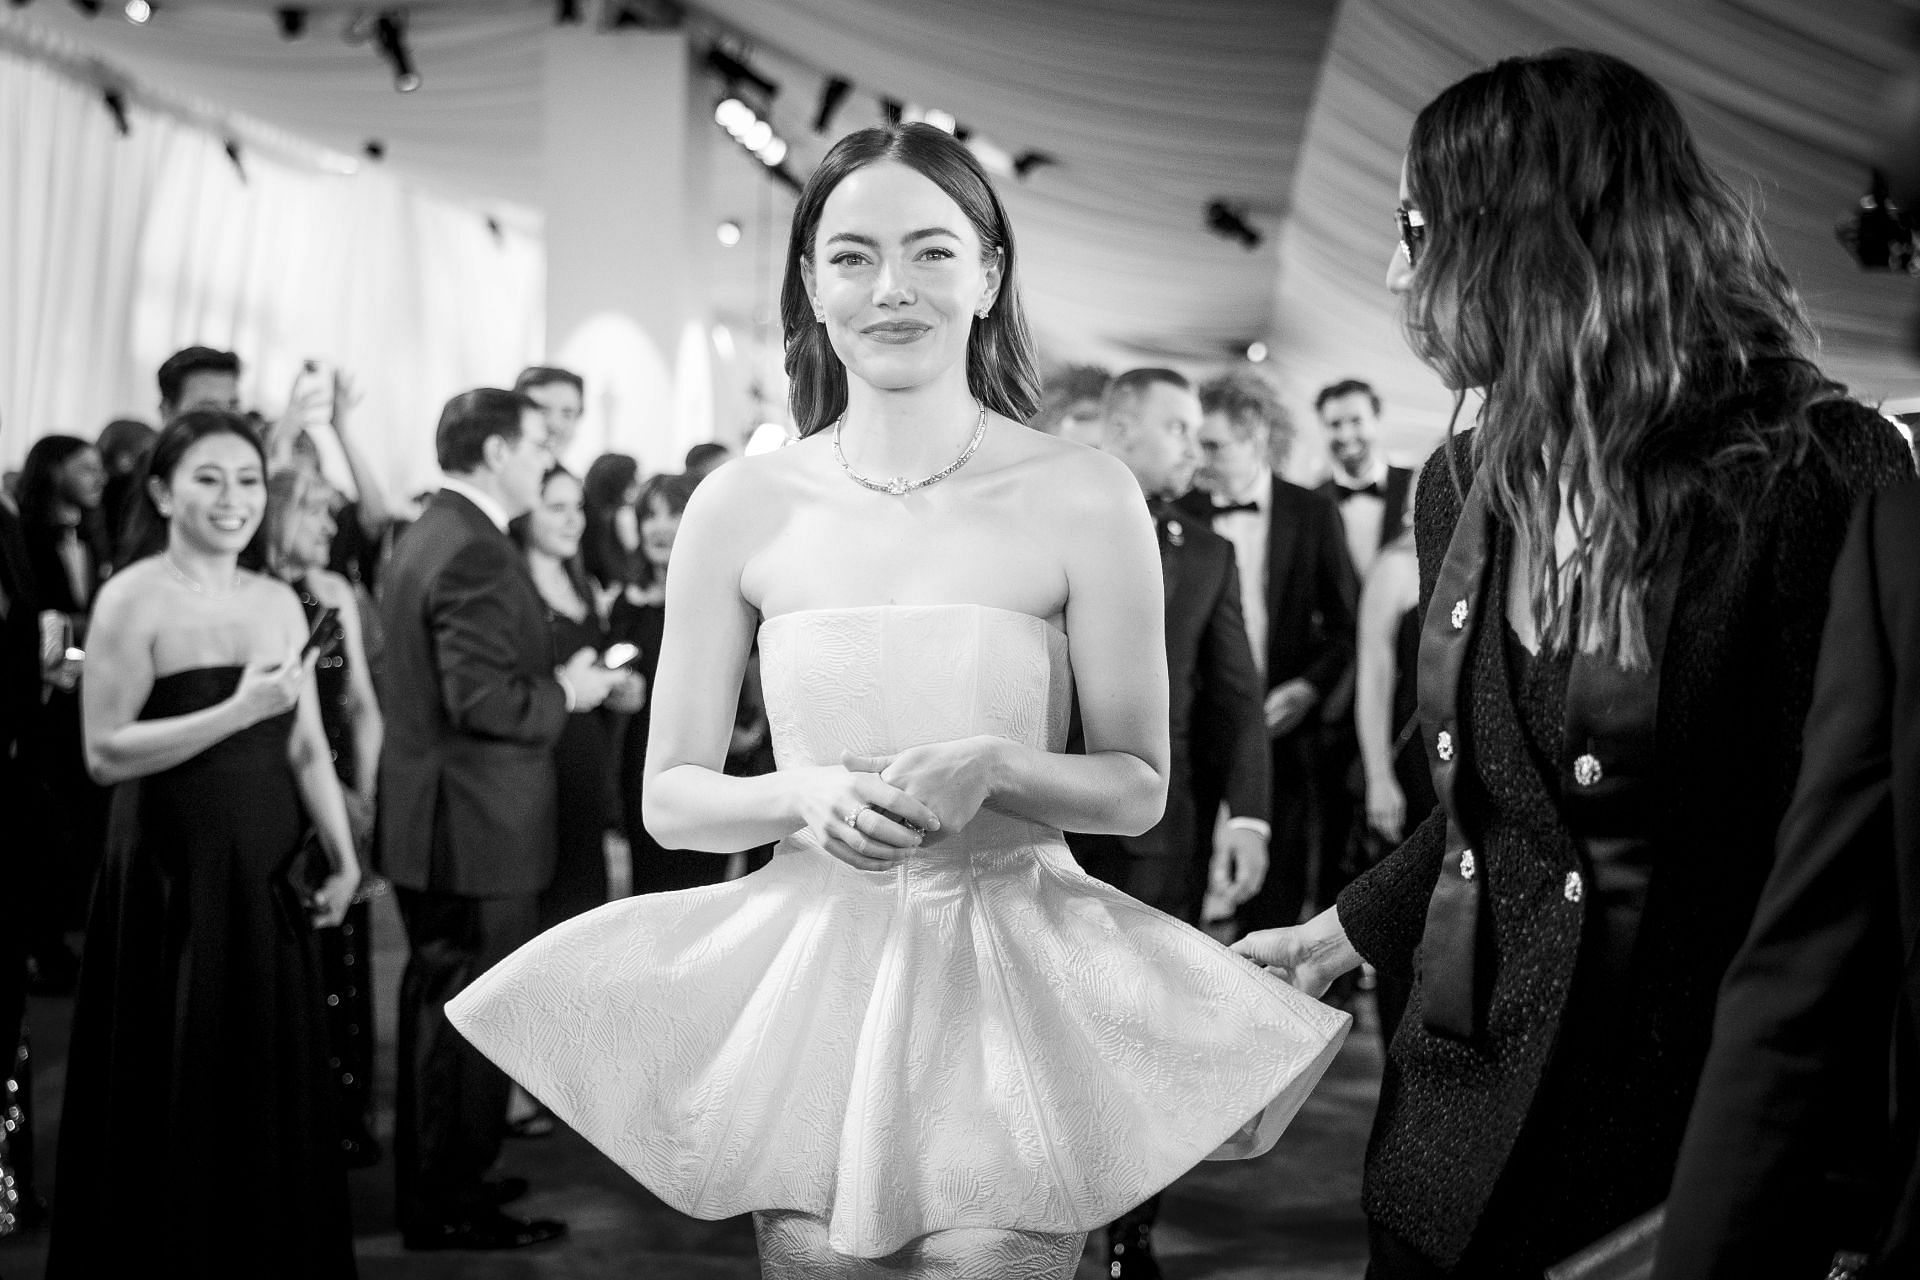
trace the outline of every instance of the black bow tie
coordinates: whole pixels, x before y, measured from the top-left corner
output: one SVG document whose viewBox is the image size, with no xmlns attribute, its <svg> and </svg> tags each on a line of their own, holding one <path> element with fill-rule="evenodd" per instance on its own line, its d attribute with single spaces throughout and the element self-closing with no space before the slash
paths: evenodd
<svg viewBox="0 0 1920 1280">
<path fill-rule="evenodd" d="M 1216 518 L 1226 515 L 1241 512 L 1258 514 L 1260 510 L 1259 504 L 1252 502 L 1238 502 L 1240 503 L 1217 504 L 1212 507 L 1211 515 Z"/>
<path fill-rule="evenodd" d="M 1340 503 L 1344 503 L 1349 499 L 1356 496 L 1363 495 L 1384 499 L 1382 488 L 1378 483 L 1372 483 L 1364 486 L 1352 487 L 1336 484 L 1335 491 L 1336 500 Z"/>
</svg>

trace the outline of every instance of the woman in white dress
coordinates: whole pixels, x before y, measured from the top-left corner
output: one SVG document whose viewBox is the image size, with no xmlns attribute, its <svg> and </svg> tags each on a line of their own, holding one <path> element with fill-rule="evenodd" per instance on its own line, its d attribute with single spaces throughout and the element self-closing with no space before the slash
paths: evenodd
<svg viewBox="0 0 1920 1280">
<path fill-rule="evenodd" d="M 1250 1155 L 1269 1148 L 1339 1048 L 1346 1017 L 1283 986 L 1196 932 L 1080 872 L 1060 831 L 1139 833 L 1158 819 L 1166 795 L 1169 735 L 1161 585 L 1153 525 L 1132 475 L 1113 458 L 1024 428 L 1036 389 L 1005 210 L 966 147 L 929 125 L 850 134 L 833 148 L 800 196 L 782 296 L 798 444 L 715 471 L 689 503 L 672 563 L 646 773 L 645 822 L 663 846 L 727 853 L 779 841 L 772 863 L 742 881 L 616 902 L 542 935 L 448 1006 L 456 1026 L 565 1119 L 676 1208 L 707 1219 L 753 1210 L 768 1276 L 1070 1276 L 1084 1236 L 1211 1154 Z M 722 774 L 743 669 L 756 635 L 779 770 L 757 778 Z M 1087 752 L 1063 755 L 1070 699 L 1078 694 Z"/>
</svg>

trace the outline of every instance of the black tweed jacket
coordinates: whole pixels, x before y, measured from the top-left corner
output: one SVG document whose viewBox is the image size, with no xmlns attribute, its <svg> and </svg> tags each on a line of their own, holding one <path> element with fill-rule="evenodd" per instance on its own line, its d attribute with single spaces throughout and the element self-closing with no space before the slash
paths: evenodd
<svg viewBox="0 0 1920 1280">
<path fill-rule="evenodd" d="M 1516 691 L 1502 621 L 1479 626 L 1463 679 L 1471 755 L 1467 793 L 1485 882 L 1493 974 L 1485 1030 L 1471 1042 L 1439 1036 L 1423 1026 L 1418 947 L 1444 847 L 1444 819 L 1436 812 L 1398 850 L 1339 895 L 1339 917 L 1354 945 L 1377 968 L 1414 978 L 1410 1004 L 1391 1048 L 1399 1082 L 1383 1099 L 1368 1155 L 1363 1197 L 1370 1218 L 1438 1264 L 1484 1274 L 1533 1274 L 1663 1200 L 1709 1041 L 1717 986 L 1751 919 L 1796 775 L 1831 574 L 1856 496 L 1911 476 L 1914 464 L 1898 434 L 1876 413 L 1848 401 L 1815 410 L 1819 448 L 1746 503 L 1744 537 L 1728 512 L 1697 509 L 1665 658 L 1657 725 L 1664 821 L 1632 954 L 1597 978 L 1600 932 L 1590 895 L 1568 891 L 1570 873 L 1592 883 L 1589 861 L 1561 818 L 1554 770 L 1534 758 L 1521 723 L 1551 724 L 1561 709 L 1530 706 Z M 1471 434 L 1457 437 L 1428 461 L 1417 492 L 1416 533 L 1425 610 L 1461 508 L 1445 455 L 1450 448 L 1464 478 L 1470 474 Z M 1502 600 L 1511 538 L 1500 530 L 1488 599 Z M 1528 696 L 1564 696 L 1564 680 L 1528 683 Z M 1538 748 L 1559 753 L 1558 733 L 1535 733 Z"/>
</svg>

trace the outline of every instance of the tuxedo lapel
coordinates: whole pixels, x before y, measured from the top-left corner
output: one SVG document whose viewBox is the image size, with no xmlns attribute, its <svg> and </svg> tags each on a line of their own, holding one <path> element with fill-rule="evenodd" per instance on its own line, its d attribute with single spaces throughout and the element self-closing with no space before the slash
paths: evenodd
<svg viewBox="0 0 1920 1280">
<path fill-rule="evenodd" d="M 1171 605 L 1180 581 L 1184 556 L 1181 552 L 1188 535 L 1189 517 L 1175 504 L 1156 509 L 1156 529 L 1163 575 L 1164 601 Z"/>
<path fill-rule="evenodd" d="M 1411 469 L 1390 466 L 1383 496 L 1384 505 L 1380 539 L 1381 548 L 1392 542 L 1401 530 L 1406 516 L 1407 501 L 1414 473 Z"/>
<path fill-rule="evenodd" d="M 1283 509 L 1283 481 L 1275 474 L 1272 486 L 1273 497 L 1268 508 L 1268 547 L 1264 606 L 1267 610 L 1270 639 L 1277 619 L 1284 615 L 1290 590 L 1289 579 L 1297 557 L 1301 528 L 1297 510 Z"/>
</svg>

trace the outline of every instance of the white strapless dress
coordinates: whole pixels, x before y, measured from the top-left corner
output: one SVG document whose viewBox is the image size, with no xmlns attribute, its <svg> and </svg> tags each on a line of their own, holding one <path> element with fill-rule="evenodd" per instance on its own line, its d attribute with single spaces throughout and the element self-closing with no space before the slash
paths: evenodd
<svg viewBox="0 0 1920 1280">
<path fill-rule="evenodd" d="M 447 1005 L 453 1024 L 504 1070 L 669 1205 L 703 1219 L 763 1210 L 763 1248 L 790 1248 L 807 1221 L 844 1262 L 939 1248 L 944 1231 L 985 1260 L 1001 1256 L 977 1238 L 1019 1234 L 1045 1248 L 1114 1219 L 1207 1157 L 1246 1157 L 1268 1150 L 1331 1062 L 1348 1029 L 1348 1016 L 1286 987 L 1199 932 L 1080 871 L 1056 829 L 985 810 L 962 832 L 925 845 L 895 871 L 861 872 L 823 852 L 804 830 L 782 841 L 770 865 L 738 882 L 614 901 L 533 939 Z M 1029 615 L 974 604 L 810 610 L 767 619 L 760 631 L 762 677 L 778 766 L 798 767 L 984 733 L 1057 752 L 1065 745 L 1071 681 L 1065 636 Z M 785 1274 L 827 1274 L 796 1262 Z"/>
</svg>

